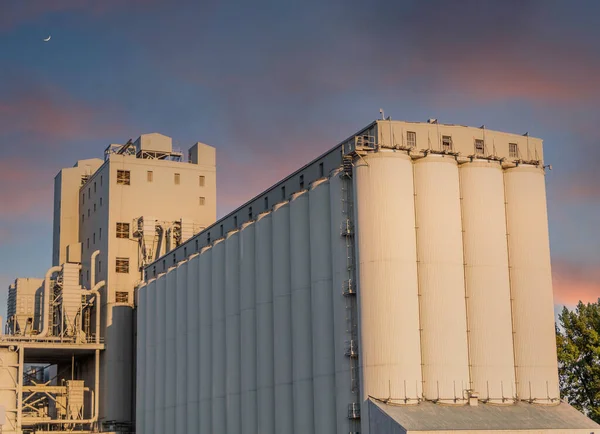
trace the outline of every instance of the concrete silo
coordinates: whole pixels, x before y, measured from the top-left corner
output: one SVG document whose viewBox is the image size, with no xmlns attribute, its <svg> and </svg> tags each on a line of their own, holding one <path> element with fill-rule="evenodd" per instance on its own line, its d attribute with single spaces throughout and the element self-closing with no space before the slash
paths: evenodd
<svg viewBox="0 0 600 434">
<path fill-rule="evenodd" d="M 158 299 L 157 306 L 160 308 L 159 304 L 162 300 L 165 311 L 165 340 L 166 344 L 165 349 L 165 370 L 164 376 L 165 390 L 164 397 L 165 401 L 164 410 L 164 423 L 165 430 L 176 428 L 177 369 L 176 339 L 177 329 L 177 303 L 176 299 L 177 285 L 177 266 L 168 269 L 166 276 L 166 285 L 165 290 L 162 295 L 163 299 Z"/>
<path fill-rule="evenodd" d="M 170 296 L 175 298 L 176 310 L 176 334 L 175 338 L 176 346 L 176 398 L 175 407 L 176 421 L 175 430 L 176 434 L 187 434 L 187 386 L 188 382 L 187 375 L 187 366 L 188 360 L 187 347 L 187 300 L 188 270 L 188 261 L 181 261 L 177 266 L 175 291 L 171 292 Z"/>
<path fill-rule="evenodd" d="M 212 391 L 211 395 L 212 401 L 212 432 L 226 432 L 227 422 L 226 393 L 226 341 L 225 318 L 225 248 L 224 239 L 218 239 L 213 243 L 212 250 L 212 284 L 211 288 L 212 324 Z"/>
<path fill-rule="evenodd" d="M 198 313 L 200 318 L 199 349 L 199 363 L 200 367 L 199 386 L 199 421 L 200 434 L 212 434 L 212 334 L 212 247 L 205 247 L 200 252 L 198 281 L 199 279 L 199 308 Z"/>
<path fill-rule="evenodd" d="M 155 318 L 149 315 L 150 324 L 148 331 L 149 335 L 155 335 L 155 347 L 154 351 L 155 367 L 154 372 L 150 371 L 149 373 L 152 377 L 149 384 L 149 389 L 154 384 L 155 395 L 153 397 L 155 410 L 150 414 L 154 416 L 154 423 L 149 422 L 146 427 L 150 433 L 153 428 L 155 434 L 157 434 L 164 431 L 166 410 L 166 380 L 167 376 L 166 357 L 167 348 L 166 339 L 166 328 L 167 320 L 166 316 L 167 282 L 167 276 L 164 272 L 157 277 L 155 295 L 156 296 L 152 297 L 152 291 L 149 292 L 148 300 L 149 312 L 155 311 Z M 154 343 L 150 338 L 150 344 Z"/>
<path fill-rule="evenodd" d="M 199 298 L 199 287 L 198 283 L 199 263 L 199 255 L 195 253 L 188 258 L 187 274 L 186 297 L 186 348 L 187 362 L 186 366 L 187 388 L 186 406 L 187 424 L 187 428 L 188 432 L 199 432 L 199 339 L 199 312 L 198 308 Z"/>
<path fill-rule="evenodd" d="M 145 283 L 139 287 L 138 292 L 136 322 L 137 320 L 136 331 L 137 329 L 136 356 L 137 361 L 136 372 L 137 395 L 136 404 L 136 430 L 142 432 L 146 432 L 145 425 L 145 415 L 146 401 L 145 403 L 147 380 L 146 382 L 147 346 L 147 330 L 146 326 L 147 306 L 147 289 L 150 284 L 155 285 L 155 279 L 151 279 L 148 283 Z"/>
</svg>

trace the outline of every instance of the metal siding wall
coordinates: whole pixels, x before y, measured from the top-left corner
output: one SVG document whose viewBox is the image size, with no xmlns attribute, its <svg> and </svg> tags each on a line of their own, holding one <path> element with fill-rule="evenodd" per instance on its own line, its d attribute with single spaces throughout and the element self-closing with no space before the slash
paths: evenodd
<svg viewBox="0 0 600 434">
<path fill-rule="evenodd" d="M 166 280 L 165 303 L 166 315 L 165 313 L 166 323 L 165 327 L 166 341 L 165 361 L 166 369 L 164 376 L 165 380 L 165 423 L 163 432 L 167 432 L 174 429 L 176 425 L 176 371 L 177 367 L 176 362 L 176 332 L 177 324 L 176 320 L 177 310 L 176 302 L 177 282 L 177 278 L 176 267 L 172 267 L 167 271 Z"/>
<path fill-rule="evenodd" d="M 256 230 L 256 307 L 257 329 L 257 387 L 258 409 L 258 430 L 260 434 L 275 434 L 274 423 L 274 365 L 273 300 L 272 277 L 272 228 L 270 212 L 259 215 L 255 224 Z"/>
<path fill-rule="evenodd" d="M 345 192 L 343 186 L 344 181 L 340 172 L 335 172 L 330 178 L 330 201 L 332 256 L 332 283 L 335 361 L 336 407 L 338 433 L 346 433 L 351 431 L 348 416 L 348 406 L 355 401 L 355 395 L 352 390 L 351 359 L 345 355 L 346 349 L 346 343 L 350 338 L 350 325 L 347 320 L 348 316 L 346 305 L 347 300 L 343 293 L 343 285 L 348 276 L 347 264 L 346 259 L 348 254 L 345 237 L 341 235 L 342 225 L 348 217 L 343 210 L 343 200 Z"/>
<path fill-rule="evenodd" d="M 187 434 L 187 417 L 186 413 L 187 403 L 187 363 L 188 359 L 187 352 L 187 297 L 186 293 L 187 281 L 187 274 L 188 264 L 186 260 L 178 263 L 176 270 L 176 290 L 173 295 L 176 300 L 176 400 L 176 417 L 175 434 Z"/>
<path fill-rule="evenodd" d="M 200 376 L 200 385 L 199 396 L 200 402 L 199 417 L 200 434 L 212 434 L 212 326 L 212 248 L 208 247 L 201 251 L 199 262 L 199 282 L 200 286 L 199 297 L 199 306 L 198 310 L 200 319 L 199 348 Z"/>
<path fill-rule="evenodd" d="M 144 284 L 138 288 L 137 307 L 137 325 L 136 370 L 136 430 L 140 433 L 145 433 L 145 408 L 146 404 L 145 400 L 146 394 L 146 373 L 147 345 L 146 338 L 147 294 L 148 286 L 152 284 L 156 281 L 152 280 L 146 284 Z"/>
<path fill-rule="evenodd" d="M 151 380 L 155 385 L 155 394 L 153 398 L 155 401 L 154 423 L 146 423 L 146 429 L 148 430 L 152 424 L 155 434 L 165 433 L 166 387 L 166 304 L 167 277 L 164 272 L 157 277 L 153 310 L 155 313 L 153 320 L 157 323 L 149 325 L 148 333 L 155 334 L 156 343 L 155 352 L 155 370 Z"/>
<path fill-rule="evenodd" d="M 291 279 L 290 248 L 290 219 L 289 204 L 286 202 L 275 205 L 272 215 L 273 245 L 272 261 L 273 281 L 274 354 L 275 433 L 293 433 L 293 417 L 292 358 Z"/>
<path fill-rule="evenodd" d="M 514 335 L 516 371 L 519 399 L 528 400 L 544 404 L 549 403 L 559 398 L 559 393 L 554 321 L 552 284 L 544 171 L 533 166 L 522 165 L 515 168 L 506 170 L 504 175 L 506 202 L 508 242 Z"/>
<path fill-rule="evenodd" d="M 257 417 L 256 375 L 257 371 L 256 359 L 257 355 L 256 348 L 256 317 L 255 254 L 255 225 L 253 221 L 242 226 L 240 233 L 240 247 L 241 251 L 240 266 L 241 285 L 240 293 L 241 353 L 244 359 L 241 365 L 241 400 L 242 434 L 258 434 Z"/>
<path fill-rule="evenodd" d="M 506 223 L 503 174 L 500 162 L 490 161 L 476 161 L 460 165 L 461 195 L 467 305 L 470 367 L 471 365 L 471 389 L 479 393 L 479 398 L 497 404 L 512 403 L 516 395 L 513 349 L 510 290 L 506 233 Z"/>
<path fill-rule="evenodd" d="M 336 423 L 335 366 L 332 280 L 331 243 L 331 226 L 329 184 L 327 180 L 322 180 L 312 183 L 309 192 L 310 252 L 311 262 L 311 298 L 313 333 L 313 371 L 315 434 L 328 434 L 337 432 Z"/>
<path fill-rule="evenodd" d="M 419 310 L 413 180 L 413 167 L 410 157 L 404 152 L 381 151 L 356 161 L 354 171 L 354 220 L 358 286 L 357 290 L 359 318 L 359 357 L 361 373 L 361 424 L 364 432 L 368 431 L 369 414 L 368 397 L 372 396 L 381 399 L 388 399 L 397 404 L 416 404 L 422 393 L 421 354 L 419 328 Z"/>
<path fill-rule="evenodd" d="M 241 434 L 241 428 L 240 378 L 241 374 L 240 309 L 240 236 L 239 231 L 228 233 L 225 242 L 225 272 L 226 348 L 226 372 L 227 434 Z"/>
<path fill-rule="evenodd" d="M 186 313 L 187 323 L 186 327 L 187 347 L 187 395 L 186 399 L 187 409 L 187 429 L 189 433 L 199 433 L 199 370 L 201 367 L 199 364 L 199 308 L 199 287 L 198 283 L 199 263 L 199 254 L 194 254 L 188 259 L 187 274 L 186 299 Z"/>
<path fill-rule="evenodd" d="M 414 166 L 418 267 L 421 310 L 421 340 L 423 364 L 424 398 L 450 404 L 461 404 L 465 402 L 465 391 L 469 386 L 469 375 L 464 276 L 464 266 L 458 166 L 454 157 L 433 154 L 416 161 Z"/>
<path fill-rule="evenodd" d="M 212 395 L 212 434 L 219 434 L 227 432 L 226 395 L 226 341 L 225 318 L 225 246 L 223 238 L 215 241 L 212 248 Z"/>
<path fill-rule="evenodd" d="M 311 293 L 310 252 L 309 203 L 307 191 L 302 191 L 293 195 L 290 201 L 290 250 L 291 268 L 291 293 L 293 309 L 291 313 L 292 327 L 293 387 L 294 423 L 294 433 L 298 434 L 314 432 L 313 385 Z"/>
</svg>

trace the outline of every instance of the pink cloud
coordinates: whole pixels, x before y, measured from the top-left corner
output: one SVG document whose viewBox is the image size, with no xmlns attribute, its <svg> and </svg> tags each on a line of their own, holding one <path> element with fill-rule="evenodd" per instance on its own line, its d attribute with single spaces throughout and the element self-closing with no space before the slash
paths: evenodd
<svg viewBox="0 0 600 434">
<path fill-rule="evenodd" d="M 590 302 L 596 302 L 600 296 L 600 265 L 591 266 L 585 267 L 561 262 L 553 265 L 553 282 L 555 303 L 561 305 L 574 306 L 580 301 L 585 303 Z"/>
</svg>

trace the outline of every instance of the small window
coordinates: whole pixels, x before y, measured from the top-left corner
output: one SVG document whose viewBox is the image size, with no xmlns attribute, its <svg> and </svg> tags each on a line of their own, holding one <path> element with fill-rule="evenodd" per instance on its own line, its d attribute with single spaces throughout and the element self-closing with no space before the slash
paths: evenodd
<svg viewBox="0 0 600 434">
<path fill-rule="evenodd" d="M 103 184 L 103 177 L 101 174 L 100 179 L 100 186 L 104 185 Z"/>
<path fill-rule="evenodd" d="M 411 148 L 415 148 L 416 146 L 416 132 L 411 131 L 407 131 L 407 146 Z"/>
<path fill-rule="evenodd" d="M 91 214 L 91 211 L 88 207 L 87 214 L 89 218 Z"/>
<path fill-rule="evenodd" d="M 94 182 L 94 192 L 95 194 L 97 190 L 96 186 L 97 188 L 96 183 L 97 182 Z"/>
<path fill-rule="evenodd" d="M 248 216 L 250 220 L 253 218 L 253 212 L 252 207 L 249 207 Z"/>
<path fill-rule="evenodd" d="M 224 228 L 222 223 L 220 226 L 220 236 L 222 237 L 224 234 Z"/>
<path fill-rule="evenodd" d="M 452 140 L 451 136 L 442 136 L 442 151 L 452 151 L 453 147 L 452 146 Z"/>
<path fill-rule="evenodd" d="M 121 223 L 117 222 L 116 225 L 116 237 L 119 238 L 129 238 L 129 233 L 130 227 L 129 223 Z"/>
<path fill-rule="evenodd" d="M 99 228 L 99 240 L 103 239 L 102 238 L 102 228 Z"/>
<path fill-rule="evenodd" d="M 167 260 L 163 259 L 162 264 L 163 271 L 167 270 L 166 269 L 166 261 Z"/>
<path fill-rule="evenodd" d="M 300 189 L 304 189 L 304 175 L 300 175 L 299 180 L 299 185 Z"/>
<path fill-rule="evenodd" d="M 269 204 L 268 197 L 264 197 L 264 209 L 267 210 L 269 206 Z"/>
<path fill-rule="evenodd" d="M 475 139 L 475 154 L 478 155 L 484 155 L 485 151 L 483 150 L 485 149 L 484 142 L 482 139 Z"/>
<path fill-rule="evenodd" d="M 175 173 L 174 176 L 174 183 L 177 185 L 181 184 L 180 183 L 180 175 L 179 173 Z"/>
<path fill-rule="evenodd" d="M 199 197 L 199 204 L 200 206 L 204 206 L 205 204 L 205 197 Z"/>
<path fill-rule="evenodd" d="M 153 171 L 147 171 L 147 182 L 153 182 Z"/>
<path fill-rule="evenodd" d="M 209 231 L 207 234 L 207 244 L 210 244 L 211 242 L 211 235 Z"/>
<path fill-rule="evenodd" d="M 154 265 L 153 268 L 153 277 L 156 277 L 156 265 Z"/>
<path fill-rule="evenodd" d="M 92 197 L 91 196 L 91 189 L 89 186 L 88 191 L 88 198 Z"/>
<path fill-rule="evenodd" d="M 82 204 L 85 204 L 85 193 L 83 193 L 82 196 Z"/>
<path fill-rule="evenodd" d="M 205 177 L 204 175 L 200 175 L 199 178 L 199 186 L 203 187 L 204 185 L 205 187 Z"/>
<path fill-rule="evenodd" d="M 199 242 L 197 238 L 195 241 L 195 247 L 196 253 L 199 249 Z"/>
<path fill-rule="evenodd" d="M 86 278 L 89 283 L 90 277 L 90 271 L 89 268 L 86 272 Z"/>
<path fill-rule="evenodd" d="M 122 291 L 116 291 L 115 294 L 115 302 L 118 303 L 128 303 L 128 292 Z"/>
<path fill-rule="evenodd" d="M 119 273 L 129 273 L 129 258 L 116 257 L 116 272 Z"/>
<path fill-rule="evenodd" d="M 518 158 L 518 144 L 514 143 L 509 143 L 509 157 L 512 158 Z"/>
<path fill-rule="evenodd" d="M 286 198 L 286 191 L 285 186 L 282 186 L 281 189 L 281 196 L 282 200 L 285 200 Z"/>
<path fill-rule="evenodd" d="M 102 263 L 99 259 L 98 264 L 98 273 L 101 273 L 102 271 Z"/>
<path fill-rule="evenodd" d="M 90 245 L 90 240 L 91 239 L 87 238 L 87 249 L 89 249 Z"/>
<path fill-rule="evenodd" d="M 173 264 L 175 265 L 177 262 L 176 255 L 174 252 L 173 257 Z"/>
<path fill-rule="evenodd" d="M 84 222 L 85 215 L 83 213 L 82 216 L 81 221 Z"/>
<path fill-rule="evenodd" d="M 130 185 L 130 171 L 126 170 L 117 170 L 117 184 L 124 185 Z"/>
<path fill-rule="evenodd" d="M 102 207 L 103 201 L 102 196 L 99 200 L 100 207 L 101 205 Z"/>
<path fill-rule="evenodd" d="M 184 247 L 184 258 L 187 257 L 187 247 Z"/>
<path fill-rule="evenodd" d="M 238 220 L 237 216 L 234 216 L 234 227 L 237 228 L 238 226 Z"/>
<path fill-rule="evenodd" d="M 95 246 L 96 240 L 96 234 L 94 231 L 93 236 L 93 243 Z"/>
<path fill-rule="evenodd" d="M 96 212 L 96 203 L 94 203 L 93 206 L 93 211 Z"/>
<path fill-rule="evenodd" d="M 324 164 L 325 163 L 321 162 L 319 164 L 319 177 L 323 177 L 324 175 Z"/>
</svg>

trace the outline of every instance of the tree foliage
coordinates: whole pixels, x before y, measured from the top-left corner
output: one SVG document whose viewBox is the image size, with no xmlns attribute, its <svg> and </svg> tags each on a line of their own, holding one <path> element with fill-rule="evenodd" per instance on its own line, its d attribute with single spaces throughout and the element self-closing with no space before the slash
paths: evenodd
<svg viewBox="0 0 600 434">
<path fill-rule="evenodd" d="M 557 327 L 557 345 L 561 394 L 569 403 L 595 421 L 600 423 L 600 298 L 598 302 L 585 304 L 580 302 L 574 310 L 570 311 L 565 307 L 559 315 L 559 323 Z"/>
</svg>

